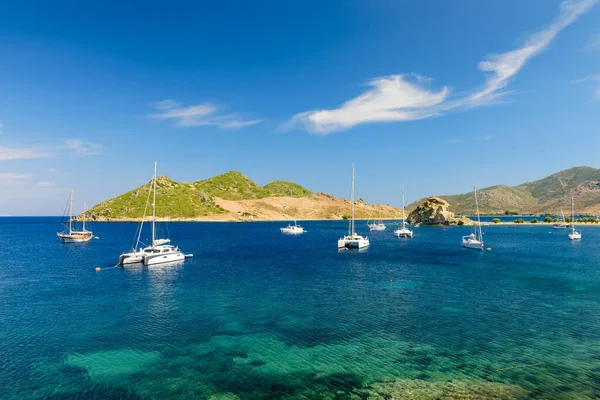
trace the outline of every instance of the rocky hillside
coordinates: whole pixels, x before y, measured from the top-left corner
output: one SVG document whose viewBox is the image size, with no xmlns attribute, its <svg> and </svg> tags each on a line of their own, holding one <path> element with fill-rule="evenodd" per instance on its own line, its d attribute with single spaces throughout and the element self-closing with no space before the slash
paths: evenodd
<svg viewBox="0 0 600 400">
<path fill-rule="evenodd" d="M 515 212 L 521 214 L 556 214 L 561 207 L 568 213 L 571 195 L 575 197 L 576 211 L 580 214 L 600 215 L 600 169 L 585 167 L 574 167 L 533 182 L 529 182 L 516 186 L 497 185 L 477 190 L 480 210 L 483 214 L 501 214 L 507 211 Z M 449 195 L 437 196 L 449 202 L 451 211 L 457 214 L 470 215 L 475 214 L 475 206 L 473 192 L 457 195 Z M 407 207 L 413 209 L 425 200 L 421 199 Z"/>
<path fill-rule="evenodd" d="M 274 181 L 262 187 L 238 171 L 231 171 L 212 178 L 191 183 L 176 182 L 165 176 L 159 176 L 157 180 L 157 197 L 156 212 L 158 218 L 176 220 L 214 220 L 235 221 L 258 220 L 306 219 L 340 219 L 350 212 L 351 202 L 322 193 L 314 194 L 309 190 L 295 183 L 286 181 Z M 123 220 L 139 220 L 144 214 L 147 200 L 151 192 L 151 182 L 138 188 L 96 205 L 85 213 L 88 219 L 100 221 Z M 377 215 L 383 218 L 398 218 L 402 211 L 387 205 L 369 205 L 359 200 L 356 207 L 356 218 L 367 218 L 373 215 Z M 145 215 L 150 215 L 152 209 L 147 209 Z"/>
<path fill-rule="evenodd" d="M 423 203 L 418 206 L 409 214 L 408 219 L 409 223 L 417 224 L 436 225 L 459 225 L 470 224 L 473 222 L 466 217 L 456 218 L 454 213 L 449 211 L 449 203 L 442 199 L 434 196 L 433 196 L 426 199 Z"/>
</svg>

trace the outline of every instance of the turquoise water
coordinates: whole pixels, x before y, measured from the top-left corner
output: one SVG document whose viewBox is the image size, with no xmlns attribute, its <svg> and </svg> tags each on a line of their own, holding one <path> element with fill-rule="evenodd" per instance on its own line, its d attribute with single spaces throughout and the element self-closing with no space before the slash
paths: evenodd
<svg viewBox="0 0 600 400">
<path fill-rule="evenodd" d="M 419 227 L 413 240 L 394 240 L 391 231 L 371 234 L 371 247 L 365 252 L 337 252 L 336 242 L 347 226 L 342 222 L 304 222 L 308 233 L 298 237 L 282 236 L 277 229 L 282 223 L 171 223 L 169 227 L 175 243 L 196 256 L 182 265 L 159 268 L 109 268 L 130 244 L 136 224 L 97 224 L 92 228 L 101 239 L 83 245 L 61 245 L 55 236 L 58 220 L 49 218 L 0 218 L 0 399 L 72 398 L 177 399 L 191 398 L 222 399 L 402 399 L 588 399 L 600 397 L 600 227 L 583 227 L 583 242 L 568 242 L 565 232 L 553 232 L 548 226 L 486 226 L 484 238 L 493 251 L 479 252 L 460 248 L 460 239 L 470 228 Z"/>
</svg>

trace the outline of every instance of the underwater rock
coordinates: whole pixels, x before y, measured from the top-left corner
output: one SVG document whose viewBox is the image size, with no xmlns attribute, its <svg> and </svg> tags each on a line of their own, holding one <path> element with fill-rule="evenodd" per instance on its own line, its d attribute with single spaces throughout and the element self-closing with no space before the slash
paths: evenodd
<svg viewBox="0 0 600 400">
<path fill-rule="evenodd" d="M 466 381 L 436 382 L 429 382 L 418 380 L 396 379 L 376 383 L 372 385 L 367 389 L 359 390 L 363 398 L 370 400 L 446 400 L 478 400 L 482 399 L 491 400 L 517 400 L 526 398 L 528 392 L 524 389 L 518 386 L 488 382 Z"/>
</svg>

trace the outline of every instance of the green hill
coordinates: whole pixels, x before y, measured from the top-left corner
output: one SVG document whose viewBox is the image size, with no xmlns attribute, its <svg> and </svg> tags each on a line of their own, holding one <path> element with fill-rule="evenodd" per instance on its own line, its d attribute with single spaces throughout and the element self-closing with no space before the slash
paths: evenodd
<svg viewBox="0 0 600 400">
<path fill-rule="evenodd" d="M 496 185 L 478 190 L 478 196 L 480 211 L 485 214 L 503 214 L 506 210 L 523 214 L 542 214 L 546 213 L 555 214 L 561 207 L 567 214 L 570 207 L 570 197 L 574 195 L 577 211 L 581 213 L 596 214 L 600 212 L 600 169 L 585 167 L 575 167 L 554 174 L 536 181 L 524 183 L 517 186 Z M 475 214 L 475 205 L 473 192 L 463 194 L 438 196 L 450 202 L 450 210 L 457 214 Z M 413 209 L 425 199 L 421 199 L 409 205 L 408 209 Z"/>
<path fill-rule="evenodd" d="M 241 173 L 236 171 L 229 172 L 204 180 L 198 181 L 192 184 L 181 182 L 176 182 L 165 176 L 158 176 L 157 181 L 157 193 L 156 216 L 163 218 L 193 218 L 227 213 L 228 211 L 216 204 L 215 198 L 220 198 L 226 200 L 252 200 L 275 196 L 306 197 L 313 193 L 307 189 L 294 183 L 286 181 L 276 181 L 262 187 Z M 97 204 L 86 212 L 86 218 L 94 220 L 127 219 L 137 219 L 143 216 L 148 196 L 151 192 L 151 181 L 138 188 Z M 147 209 L 146 215 L 151 215 L 151 209 Z"/>
<path fill-rule="evenodd" d="M 210 195 L 228 200 L 238 200 L 259 199 L 269 196 L 269 191 L 261 187 L 249 178 L 237 171 L 229 171 L 229 172 L 204 180 L 195 182 L 194 185 L 200 190 L 204 191 Z"/>
<path fill-rule="evenodd" d="M 301 197 L 305 197 L 311 195 L 312 193 L 311 191 L 298 184 L 289 181 L 279 180 L 270 183 L 264 186 L 263 188 L 268 191 L 271 195 L 276 196 Z"/>
</svg>

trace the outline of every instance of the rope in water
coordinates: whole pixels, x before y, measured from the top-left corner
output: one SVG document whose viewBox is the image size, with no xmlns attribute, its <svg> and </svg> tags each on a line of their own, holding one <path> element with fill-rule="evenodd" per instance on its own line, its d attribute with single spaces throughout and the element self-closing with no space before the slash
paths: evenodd
<svg viewBox="0 0 600 400">
<path fill-rule="evenodd" d="M 496 372 L 515 369 L 522 368 L 538 366 L 544 363 L 537 361 L 539 362 L 533 363 L 535 364 L 530 364 L 514 366 L 503 368 L 490 371 L 492 372 Z"/>
<path fill-rule="evenodd" d="M 119 263 L 115 265 L 115 266 L 107 268 L 96 267 L 95 270 L 97 272 L 104 270 L 108 270 L 112 269 L 117 268 L 121 265 Z"/>
</svg>

